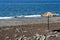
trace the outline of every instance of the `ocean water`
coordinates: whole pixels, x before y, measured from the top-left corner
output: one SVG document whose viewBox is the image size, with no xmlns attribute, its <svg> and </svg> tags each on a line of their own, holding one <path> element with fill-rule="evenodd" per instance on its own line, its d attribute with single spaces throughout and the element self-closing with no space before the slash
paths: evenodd
<svg viewBox="0 0 60 40">
<path fill-rule="evenodd" d="M 47 11 L 60 14 L 60 4 L 58 3 L 7 3 L 9 4 L 5 3 L 1 3 L 0 6 L 0 16 L 14 16 L 27 15 L 32 15 L 43 14 L 45 12 L 49 12 Z"/>
<path fill-rule="evenodd" d="M 6 19 L 8 16 L 9 18 L 13 16 L 18 16 L 25 15 L 23 16 L 28 15 L 33 15 L 31 16 L 35 15 L 38 15 L 39 18 L 39 15 L 44 13 L 47 12 L 52 12 L 58 14 L 60 14 L 60 3 L 0 3 L 0 15 L 1 19 L 3 17 Z"/>
</svg>

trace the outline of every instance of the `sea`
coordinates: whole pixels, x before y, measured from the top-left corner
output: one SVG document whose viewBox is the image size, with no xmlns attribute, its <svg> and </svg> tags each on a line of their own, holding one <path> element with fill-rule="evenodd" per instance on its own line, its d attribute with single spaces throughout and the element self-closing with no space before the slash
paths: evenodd
<svg viewBox="0 0 60 40">
<path fill-rule="evenodd" d="M 16 17 L 14 18 L 19 17 L 42 17 L 40 15 L 46 12 L 50 12 L 58 14 L 60 14 L 60 3 L 56 2 L 58 3 L 0 3 L 0 19 L 11 19 L 12 17 Z"/>
</svg>

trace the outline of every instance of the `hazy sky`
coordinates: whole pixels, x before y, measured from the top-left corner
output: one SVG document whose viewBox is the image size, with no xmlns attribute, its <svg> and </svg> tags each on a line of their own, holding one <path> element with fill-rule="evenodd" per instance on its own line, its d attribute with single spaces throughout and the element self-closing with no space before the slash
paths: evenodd
<svg viewBox="0 0 60 40">
<path fill-rule="evenodd" d="M 8 3 L 18 3 L 18 2 L 20 3 L 29 2 L 35 3 L 38 2 L 36 3 L 41 2 L 47 1 L 50 2 L 57 2 L 55 1 L 60 2 L 60 0 L 0 0 L 0 3 L 5 3 L 3 2 Z"/>
</svg>

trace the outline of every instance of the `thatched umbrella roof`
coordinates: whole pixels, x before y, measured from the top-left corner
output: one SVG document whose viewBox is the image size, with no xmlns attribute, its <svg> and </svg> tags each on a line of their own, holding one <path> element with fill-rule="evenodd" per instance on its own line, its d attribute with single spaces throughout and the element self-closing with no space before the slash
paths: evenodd
<svg viewBox="0 0 60 40">
<path fill-rule="evenodd" d="M 41 15 L 43 16 L 53 16 L 53 13 L 51 12 L 45 12 L 45 13 Z"/>
</svg>

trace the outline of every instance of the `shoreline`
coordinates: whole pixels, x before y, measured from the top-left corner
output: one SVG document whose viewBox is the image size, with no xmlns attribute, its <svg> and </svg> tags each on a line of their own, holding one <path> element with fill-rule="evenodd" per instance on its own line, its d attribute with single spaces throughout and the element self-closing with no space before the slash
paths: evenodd
<svg viewBox="0 0 60 40">
<path fill-rule="evenodd" d="M 46 17 L 42 17 L 44 18 L 36 18 L 28 19 L 28 18 L 24 20 L 25 19 L 17 19 L 9 20 L 11 19 L 7 20 L 0 20 L 0 26 L 10 26 L 21 25 L 34 24 L 48 24 L 48 18 Z M 49 19 L 49 23 L 60 23 L 60 17 L 50 17 Z"/>
</svg>

